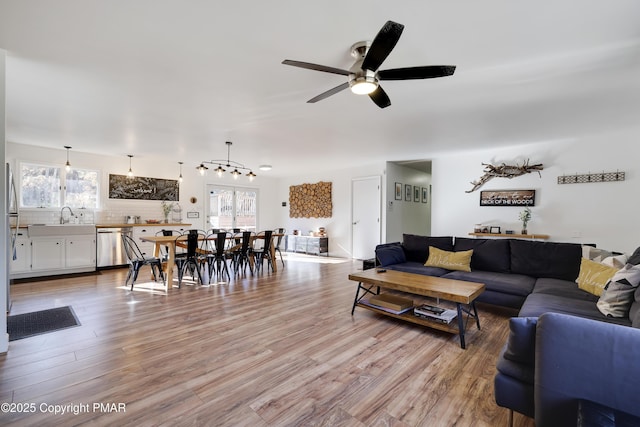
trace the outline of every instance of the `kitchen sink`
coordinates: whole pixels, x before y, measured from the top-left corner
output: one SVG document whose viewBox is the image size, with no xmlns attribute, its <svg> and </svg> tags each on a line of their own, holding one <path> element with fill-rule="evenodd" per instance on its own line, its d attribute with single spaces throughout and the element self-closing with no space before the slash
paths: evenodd
<svg viewBox="0 0 640 427">
<path fill-rule="evenodd" d="M 29 237 L 44 236 L 55 236 L 78 235 L 95 234 L 95 225 L 91 224 L 30 224 L 28 227 L 28 233 Z"/>
</svg>

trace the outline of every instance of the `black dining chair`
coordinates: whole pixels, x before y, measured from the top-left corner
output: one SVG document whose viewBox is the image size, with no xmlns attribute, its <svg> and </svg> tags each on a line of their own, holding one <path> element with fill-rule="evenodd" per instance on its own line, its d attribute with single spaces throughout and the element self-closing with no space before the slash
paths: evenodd
<svg viewBox="0 0 640 427">
<path fill-rule="evenodd" d="M 131 279 L 131 290 L 133 291 L 134 284 L 138 276 L 140 268 L 145 265 L 149 265 L 153 274 L 154 281 L 157 281 L 156 269 L 164 285 L 165 276 L 163 272 L 161 259 L 154 256 L 148 256 L 141 251 L 133 239 L 125 233 L 122 234 L 123 244 L 129 266 L 129 270 L 125 281 L 125 285 L 127 285 Z"/>
<path fill-rule="evenodd" d="M 273 234 L 276 234 L 274 245 L 274 249 L 280 256 L 283 267 L 285 266 L 281 250 L 281 245 L 286 234 L 286 229 L 284 228 L 275 228 L 277 229 L 273 230 Z"/>
<path fill-rule="evenodd" d="M 267 230 L 259 232 L 254 240 L 254 246 L 253 250 L 255 257 L 255 265 L 256 271 L 262 270 L 263 264 L 265 259 L 267 260 L 269 269 L 273 270 L 273 260 L 271 254 L 272 230 Z M 262 241 L 262 247 L 259 246 Z"/>
<path fill-rule="evenodd" d="M 226 275 L 229 280 L 230 278 L 227 263 L 227 243 L 230 233 L 224 232 L 220 232 L 213 234 L 209 234 L 207 237 L 209 252 L 207 255 L 207 260 L 209 279 L 209 284 L 215 272 L 218 277 Z"/>
<path fill-rule="evenodd" d="M 241 242 L 238 244 L 233 252 L 233 258 L 234 272 L 238 273 L 239 271 L 246 272 L 247 265 L 252 275 L 254 271 L 251 264 L 252 249 L 251 244 L 255 237 L 255 233 L 248 231 L 234 234 L 234 240 Z"/>
<path fill-rule="evenodd" d="M 200 284 L 204 284 L 201 270 L 202 266 L 206 260 L 206 256 L 203 255 L 202 251 L 199 251 L 200 247 L 199 242 L 206 241 L 206 235 L 195 230 L 189 230 L 186 241 L 187 243 L 186 255 L 180 257 L 176 257 L 175 262 L 178 275 L 178 286 L 180 289 L 184 273 L 188 270 L 193 278 L 197 275 Z M 180 240 L 180 236 L 176 238 Z"/>
</svg>

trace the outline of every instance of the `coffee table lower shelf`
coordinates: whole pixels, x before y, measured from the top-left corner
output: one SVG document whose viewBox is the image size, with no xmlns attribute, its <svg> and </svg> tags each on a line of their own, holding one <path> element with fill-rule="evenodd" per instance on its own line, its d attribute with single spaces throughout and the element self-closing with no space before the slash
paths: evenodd
<svg viewBox="0 0 640 427">
<path fill-rule="evenodd" d="M 355 305 L 386 316 L 417 324 L 431 328 L 455 334 L 459 334 L 459 330 L 457 320 L 457 318 L 449 323 L 442 323 L 435 320 L 431 320 L 419 317 L 415 315 L 410 311 L 404 313 L 398 314 L 393 313 L 362 302 L 359 302 Z"/>
<path fill-rule="evenodd" d="M 438 330 L 458 335 L 460 340 L 460 347 L 466 349 L 465 339 L 466 323 L 463 317 L 463 313 L 467 314 L 467 318 L 474 318 L 478 329 L 480 329 L 480 324 L 475 302 L 470 303 L 468 310 L 462 307 L 462 303 L 456 303 L 457 313 L 456 319 L 447 324 L 436 321 L 423 318 L 414 315 L 412 311 L 404 312 L 406 313 L 396 314 L 359 301 L 357 301 L 352 310 L 352 316 L 355 307 L 361 307 L 379 314 Z"/>
</svg>

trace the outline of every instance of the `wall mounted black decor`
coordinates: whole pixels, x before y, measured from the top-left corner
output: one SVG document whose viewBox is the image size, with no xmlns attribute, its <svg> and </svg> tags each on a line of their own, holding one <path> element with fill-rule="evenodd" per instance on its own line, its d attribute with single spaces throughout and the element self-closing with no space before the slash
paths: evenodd
<svg viewBox="0 0 640 427">
<path fill-rule="evenodd" d="M 158 200 L 173 201 L 179 201 L 179 186 L 177 180 L 142 177 L 129 177 L 125 175 L 119 175 L 109 174 L 109 199 L 116 199 Z"/>
<path fill-rule="evenodd" d="M 615 171 L 617 172 L 604 172 L 599 173 L 578 174 L 572 175 L 565 175 L 557 177 L 557 183 L 560 184 L 591 183 L 600 182 L 604 182 L 625 181 L 625 172 Z"/>
</svg>

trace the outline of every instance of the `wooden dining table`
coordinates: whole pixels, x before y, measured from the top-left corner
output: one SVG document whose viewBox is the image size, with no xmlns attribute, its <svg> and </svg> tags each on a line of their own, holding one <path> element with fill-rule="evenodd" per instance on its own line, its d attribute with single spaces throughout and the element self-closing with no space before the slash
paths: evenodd
<svg viewBox="0 0 640 427">
<path fill-rule="evenodd" d="M 168 291 L 172 285 L 173 277 L 177 247 L 187 248 L 187 234 L 179 236 L 166 236 L 162 235 L 152 236 L 141 236 L 140 240 L 144 242 L 149 242 L 154 243 L 154 257 L 160 257 L 161 247 L 166 245 L 167 249 L 167 257 L 165 270 L 167 277 L 165 288 Z M 275 245 L 273 239 L 284 235 L 273 233 L 270 249 L 271 255 L 273 261 L 272 266 L 274 272 L 277 272 L 277 262 L 275 262 Z M 199 241 L 204 240 L 216 240 L 218 236 L 213 235 L 206 237 L 199 236 Z M 252 236 L 251 246 L 255 239 L 262 239 L 264 236 Z M 239 239 L 235 236 L 229 236 L 228 239 Z M 197 250 L 201 252 L 206 252 L 199 249 Z"/>
</svg>

